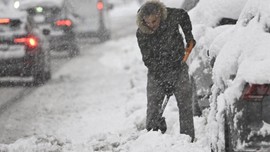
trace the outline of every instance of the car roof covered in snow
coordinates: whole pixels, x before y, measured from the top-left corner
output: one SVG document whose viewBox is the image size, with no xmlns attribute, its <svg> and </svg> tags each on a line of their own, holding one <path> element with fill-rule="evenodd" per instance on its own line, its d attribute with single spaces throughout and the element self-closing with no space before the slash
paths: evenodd
<svg viewBox="0 0 270 152">
<path fill-rule="evenodd" d="M 34 0 L 36 1 L 30 0 L 21 0 L 20 3 L 20 9 L 23 10 L 30 8 L 37 7 L 37 6 L 50 7 L 62 7 L 64 2 L 64 0 Z"/>
<path fill-rule="evenodd" d="M 190 17 L 193 24 L 204 24 L 208 26 L 216 26 L 216 25 L 219 21 L 221 18 L 225 18 L 238 19 L 239 15 L 240 15 L 241 11 L 245 5 L 248 0 L 200 0 L 196 6 L 192 9 L 189 12 Z"/>
<path fill-rule="evenodd" d="M 24 11 L 20 11 L 12 7 L 6 6 L 0 6 L 0 18 L 5 18 L 18 19 L 22 20 L 27 18 L 27 13 Z"/>
<path fill-rule="evenodd" d="M 230 75 L 236 75 L 236 80 L 242 80 L 249 83 L 258 84 L 270 83 L 270 54 L 269 50 L 270 46 L 269 42 L 270 40 L 270 36 L 268 30 L 269 25 L 270 27 L 270 10 L 269 12 L 270 1 L 265 1 L 249 0 L 242 12 L 240 16 L 239 21 L 236 25 L 236 30 L 232 33 L 231 37 L 226 43 L 221 50 L 217 57 L 213 71 L 214 79 L 217 83 L 215 84 L 224 85 L 219 82 L 225 83 L 230 77 Z"/>
</svg>

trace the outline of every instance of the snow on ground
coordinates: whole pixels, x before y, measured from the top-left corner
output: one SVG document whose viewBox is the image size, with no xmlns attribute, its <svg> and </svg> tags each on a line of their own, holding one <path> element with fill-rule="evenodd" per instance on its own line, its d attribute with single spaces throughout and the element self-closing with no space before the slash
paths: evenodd
<svg viewBox="0 0 270 152">
<path fill-rule="evenodd" d="M 50 151 L 54 152 L 58 151 L 73 152 L 110 151 L 133 152 L 199 152 L 210 151 L 207 139 L 206 117 L 194 117 L 195 127 L 195 131 L 197 140 L 194 144 L 190 142 L 190 137 L 179 133 L 178 111 L 174 97 L 171 99 L 165 111 L 165 116 L 167 121 L 168 129 L 164 135 L 159 132 L 145 132 L 144 127 L 146 112 L 146 69 L 142 62 L 140 53 L 134 33 L 118 40 L 109 41 L 102 45 L 91 46 L 79 56 L 70 61 L 61 68 L 58 72 L 54 74 L 52 80 L 47 84 L 35 90 L 29 95 L 24 97 L 20 102 L 16 103 L 16 107 L 10 108 L 0 116 L 3 121 L 0 125 L 20 134 L 27 137 L 22 138 L 13 143 L 0 145 L 0 151 L 6 152 L 9 151 L 21 152 L 40 151 Z M 138 8 L 137 3 L 127 3 L 126 7 Z M 24 126 L 17 126 L 23 121 Z M 8 131 L 2 134 L 4 136 L 9 134 Z M 135 12 L 134 9 L 129 9 Z"/>
<path fill-rule="evenodd" d="M 179 134 L 178 113 L 176 108 L 175 99 L 170 102 L 165 115 L 168 123 L 168 132 L 164 135 L 159 132 L 145 132 L 144 127 L 146 102 L 145 88 L 146 70 L 141 61 L 140 52 L 137 46 L 135 37 L 132 35 L 122 39 L 108 42 L 104 45 L 100 45 L 91 49 L 82 56 L 76 58 L 68 63 L 58 72 L 53 77 L 52 81 L 48 84 L 38 89 L 32 94 L 19 103 L 24 108 L 18 110 L 28 111 L 27 115 L 33 115 L 24 122 L 30 126 L 36 129 L 33 131 L 39 135 L 19 140 L 13 144 L 7 145 L 2 145 L 2 149 L 31 151 L 36 149 L 41 150 L 43 149 L 50 150 L 54 149 L 66 151 L 90 150 L 103 151 L 115 151 L 113 150 L 136 152 L 144 151 L 149 152 L 180 151 L 189 152 L 198 152 L 209 151 L 205 131 L 205 118 L 195 118 L 197 142 L 191 144 L 189 136 Z M 21 117 L 13 113 L 6 122 L 11 125 L 16 123 Z M 97 60 L 91 61 L 88 57 L 93 55 L 97 55 Z M 15 111 L 10 111 L 7 115 Z"/>
</svg>

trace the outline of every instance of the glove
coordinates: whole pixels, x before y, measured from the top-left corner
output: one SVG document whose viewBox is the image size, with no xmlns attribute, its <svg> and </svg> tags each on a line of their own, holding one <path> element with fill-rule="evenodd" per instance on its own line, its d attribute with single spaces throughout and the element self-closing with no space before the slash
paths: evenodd
<svg viewBox="0 0 270 152">
<path fill-rule="evenodd" d="M 185 62 L 186 62 L 188 58 L 190 53 L 191 53 L 192 50 L 195 45 L 195 41 L 193 40 L 191 40 L 187 45 L 187 47 L 185 49 L 185 55 L 182 61 Z"/>
</svg>

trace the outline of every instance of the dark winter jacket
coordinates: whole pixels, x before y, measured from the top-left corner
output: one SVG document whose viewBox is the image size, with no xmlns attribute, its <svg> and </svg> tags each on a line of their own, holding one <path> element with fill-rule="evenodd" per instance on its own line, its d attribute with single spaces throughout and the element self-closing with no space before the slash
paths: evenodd
<svg viewBox="0 0 270 152">
<path fill-rule="evenodd" d="M 161 20 L 159 28 L 154 32 L 149 29 L 146 25 L 143 20 L 143 15 L 139 9 L 137 16 L 137 21 L 138 29 L 136 34 L 139 47 L 141 51 L 142 57 L 145 65 L 148 69 L 148 73 L 156 76 L 156 78 L 161 80 L 167 75 L 173 71 L 177 70 L 177 71 L 181 69 L 181 62 L 185 52 L 183 38 L 179 31 L 179 24 L 184 32 L 187 45 L 192 39 L 195 43 L 193 36 L 191 32 L 192 30 L 192 26 L 187 12 L 182 9 L 170 8 L 165 7 L 162 2 L 154 1 L 149 1 L 152 3 L 157 3 L 160 8 L 161 14 Z"/>
</svg>

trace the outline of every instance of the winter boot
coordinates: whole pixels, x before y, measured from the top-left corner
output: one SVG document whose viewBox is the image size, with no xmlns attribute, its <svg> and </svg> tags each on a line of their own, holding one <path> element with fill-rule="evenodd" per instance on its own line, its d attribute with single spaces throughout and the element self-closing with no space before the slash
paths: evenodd
<svg viewBox="0 0 270 152">
<path fill-rule="evenodd" d="M 157 124 L 158 127 L 162 134 L 164 134 L 166 132 L 167 128 L 166 121 L 165 122 L 165 117 L 162 117 L 158 119 Z"/>
</svg>

